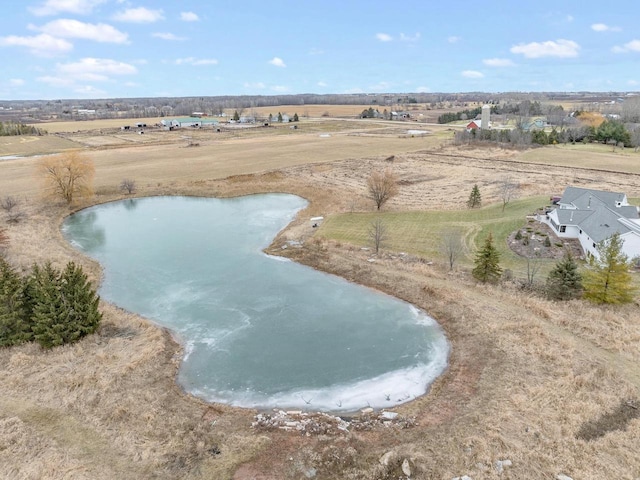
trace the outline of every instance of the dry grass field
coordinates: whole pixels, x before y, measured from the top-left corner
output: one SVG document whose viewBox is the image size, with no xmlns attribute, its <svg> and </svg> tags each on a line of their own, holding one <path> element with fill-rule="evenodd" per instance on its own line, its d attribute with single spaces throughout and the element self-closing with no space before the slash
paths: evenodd
<svg viewBox="0 0 640 480">
<path fill-rule="evenodd" d="M 396 296 L 424 309 L 442 325 L 451 344 L 449 367 L 425 395 L 394 410 L 417 424 L 403 428 L 381 425 L 358 431 L 312 434 L 251 428 L 254 412 L 201 401 L 181 392 L 174 379 L 183 352 L 169 334 L 148 320 L 103 303 L 105 318 L 99 331 L 76 344 L 46 351 L 33 344 L 0 350 L 0 477 L 15 479 L 232 479 L 236 480 L 315 479 L 388 480 L 402 478 L 401 465 L 406 458 L 415 479 L 449 479 L 467 474 L 474 479 L 554 479 L 559 473 L 577 479 L 640 479 L 640 313 L 639 302 L 621 307 L 596 307 L 580 301 L 554 303 L 507 284 L 498 287 L 476 285 L 464 268 L 449 273 L 437 259 L 386 252 L 375 259 L 357 246 L 325 238 L 308 224 L 310 216 L 371 212 L 374 207 L 365 195 L 365 179 L 372 169 L 392 168 L 400 179 L 400 192 L 384 209 L 389 212 L 454 211 L 463 208 L 473 182 L 479 184 L 485 205 L 499 200 L 499 181 L 507 175 L 521 184 L 521 199 L 561 192 L 566 184 L 624 191 L 631 197 L 640 197 L 640 183 L 633 155 L 621 158 L 615 171 L 592 170 L 593 152 L 582 150 L 569 165 L 559 159 L 544 164 L 545 155 L 556 155 L 553 148 L 521 153 L 491 148 L 470 149 L 442 146 L 439 136 L 416 137 L 338 129 L 330 137 L 273 129 L 203 141 L 199 147 L 187 147 L 179 136 L 174 143 L 87 149 L 96 166 L 96 196 L 71 207 L 42 199 L 34 173 L 35 158 L 0 161 L 0 195 L 15 194 L 26 219 L 6 227 L 10 242 L 4 254 L 10 262 L 26 271 L 32 263 L 48 260 L 61 267 L 69 260 L 80 262 L 96 283 L 101 277 L 101 267 L 66 244 L 58 228 L 65 215 L 82 206 L 124 198 L 117 188 L 124 177 L 136 180 L 139 195 L 231 196 L 260 192 L 290 192 L 307 198 L 311 204 L 275 239 L 269 251 Z M 301 248 L 281 248 L 291 239 L 302 243 Z"/>
<path fill-rule="evenodd" d="M 66 138 L 50 135 L 45 136 L 18 136 L 0 137 L 0 157 L 9 156 L 28 156 L 48 154 L 67 150 L 80 148 L 82 145 Z"/>
</svg>

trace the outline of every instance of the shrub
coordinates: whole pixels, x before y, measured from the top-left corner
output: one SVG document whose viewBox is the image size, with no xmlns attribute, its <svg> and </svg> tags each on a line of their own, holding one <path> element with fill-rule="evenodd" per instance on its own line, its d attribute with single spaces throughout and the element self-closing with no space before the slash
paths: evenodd
<svg viewBox="0 0 640 480">
<path fill-rule="evenodd" d="M 545 236 L 544 245 L 546 247 L 551 247 L 551 242 L 548 236 L 546 238 Z"/>
</svg>

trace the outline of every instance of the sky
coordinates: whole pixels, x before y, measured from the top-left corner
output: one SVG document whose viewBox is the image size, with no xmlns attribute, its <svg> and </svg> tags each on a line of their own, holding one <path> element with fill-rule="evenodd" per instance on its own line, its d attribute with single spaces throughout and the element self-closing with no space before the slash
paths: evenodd
<svg viewBox="0 0 640 480">
<path fill-rule="evenodd" d="M 216 1 L 166 0 L 11 0 L 3 3 L 0 24 L 0 100 L 249 95 L 443 92 L 640 91 L 640 7 L 636 0 L 567 0 L 451 2 L 420 0 L 324 0 Z"/>
</svg>

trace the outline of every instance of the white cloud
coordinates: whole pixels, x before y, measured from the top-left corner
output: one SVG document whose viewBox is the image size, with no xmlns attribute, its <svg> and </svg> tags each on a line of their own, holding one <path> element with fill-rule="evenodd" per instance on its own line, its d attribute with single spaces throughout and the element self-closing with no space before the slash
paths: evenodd
<svg viewBox="0 0 640 480">
<path fill-rule="evenodd" d="M 75 62 L 64 64 L 58 64 L 56 70 L 60 76 L 85 81 L 103 81 L 108 80 L 110 75 L 132 75 L 137 73 L 136 67 L 130 64 L 110 59 L 106 59 L 87 57 Z"/>
<path fill-rule="evenodd" d="M 77 93 L 85 96 L 88 98 L 97 98 L 106 96 L 107 92 L 90 85 L 83 86 L 79 86 L 73 90 Z"/>
<path fill-rule="evenodd" d="M 367 91 L 378 92 L 383 92 L 390 91 L 391 85 L 391 84 L 387 82 L 382 81 L 378 83 L 379 84 L 369 86 Z"/>
<path fill-rule="evenodd" d="M 95 7 L 107 1 L 105 0 L 47 0 L 39 6 L 33 7 L 29 7 L 30 12 L 37 16 L 46 16 L 55 15 L 63 12 L 84 15 L 92 13 Z"/>
<path fill-rule="evenodd" d="M 406 42 L 414 42 L 418 41 L 421 37 L 421 34 L 418 32 L 413 35 L 414 36 L 408 35 L 403 34 L 405 33 L 400 33 L 400 40 Z"/>
<path fill-rule="evenodd" d="M 611 49 L 615 53 L 638 52 L 640 52 L 640 40 L 636 39 L 633 40 L 627 43 L 622 46 L 615 46 Z"/>
<path fill-rule="evenodd" d="M 461 39 L 461 37 L 457 36 L 449 36 L 447 39 L 448 42 L 453 44 L 459 42 Z"/>
<path fill-rule="evenodd" d="M 274 66 L 283 68 L 287 66 L 286 65 L 282 59 L 278 57 L 274 57 L 273 59 L 268 62 L 269 63 Z"/>
<path fill-rule="evenodd" d="M 515 63 L 509 59 L 499 58 L 492 58 L 488 59 L 484 59 L 483 62 L 486 65 L 492 67 L 508 67 L 515 66 Z"/>
<path fill-rule="evenodd" d="M 199 16 L 193 12 L 181 12 L 180 17 L 181 20 L 187 22 L 194 22 L 199 21 Z"/>
<path fill-rule="evenodd" d="M 574 17 L 571 15 L 567 15 L 566 17 L 566 21 L 570 23 L 574 21 Z"/>
<path fill-rule="evenodd" d="M 418 93 L 424 93 L 429 92 L 432 90 L 427 86 L 420 86 L 415 89 L 415 91 Z"/>
<path fill-rule="evenodd" d="M 29 28 L 33 30 L 37 30 L 54 37 L 69 38 L 76 38 L 90 40 L 107 43 L 128 43 L 128 35 L 107 24 L 96 24 L 86 23 L 70 19 L 59 19 L 48 23 L 40 27 L 30 25 Z"/>
<path fill-rule="evenodd" d="M 87 85 L 86 82 L 107 82 L 112 81 L 112 76 L 122 76 L 133 75 L 137 73 L 136 67 L 130 64 L 125 63 L 110 59 L 94 58 L 88 57 L 76 62 L 55 65 L 55 75 L 47 75 L 39 77 L 36 80 L 54 87 L 61 87 L 73 89 L 75 92 L 95 97 L 104 95 L 104 92 L 91 85 Z"/>
<path fill-rule="evenodd" d="M 11 79 L 10 78 L 9 83 L 12 86 L 17 86 L 15 87 L 21 86 L 25 84 L 25 81 L 22 79 Z"/>
<path fill-rule="evenodd" d="M 159 38 L 164 40 L 173 41 L 182 41 L 186 40 L 186 37 L 181 37 L 169 32 L 158 32 L 152 34 L 152 37 Z"/>
<path fill-rule="evenodd" d="M 322 87 L 323 87 L 323 88 L 328 86 L 328 84 L 327 83 L 323 81 L 319 81 L 318 83 L 317 81 L 317 86 Z"/>
<path fill-rule="evenodd" d="M 283 93 L 288 91 L 289 89 L 288 87 L 279 85 L 276 85 L 271 87 L 271 90 L 276 92 Z"/>
<path fill-rule="evenodd" d="M 264 83 L 260 82 L 256 82 L 250 83 L 251 82 L 246 82 L 242 85 L 246 88 L 257 89 L 262 89 L 266 88 L 266 85 Z"/>
<path fill-rule="evenodd" d="M 461 71 L 461 75 L 466 78 L 476 79 L 483 78 L 484 74 L 478 71 L 470 70 L 466 70 L 462 72 Z"/>
<path fill-rule="evenodd" d="M 591 29 L 597 32 L 616 31 L 621 31 L 621 27 L 611 26 L 601 23 L 591 24 Z"/>
<path fill-rule="evenodd" d="M 630 80 L 626 83 L 628 83 L 628 85 L 634 87 L 640 85 L 640 81 L 634 80 Z"/>
<path fill-rule="evenodd" d="M 21 46 L 29 48 L 31 53 L 41 56 L 54 56 L 68 52 L 73 49 L 73 45 L 64 39 L 56 38 L 48 34 L 42 34 L 30 37 L 11 36 L 5 37 L 0 37 L 0 46 Z"/>
<path fill-rule="evenodd" d="M 196 59 L 191 65 L 198 66 L 213 65 L 217 65 L 219 60 L 215 59 Z"/>
<path fill-rule="evenodd" d="M 309 51 L 309 55 L 321 55 L 325 53 L 323 50 L 315 48 L 313 48 Z"/>
<path fill-rule="evenodd" d="M 73 85 L 74 81 L 73 79 L 60 77 L 50 76 L 40 76 L 42 77 L 37 77 L 37 81 L 45 83 L 55 87 L 68 87 Z"/>
<path fill-rule="evenodd" d="M 115 14 L 112 18 L 117 21 L 133 23 L 152 23 L 164 19 L 163 9 L 155 10 L 139 7 L 137 8 L 130 8 Z"/>
<path fill-rule="evenodd" d="M 382 42 L 389 42 L 393 40 L 393 38 L 391 35 L 384 33 L 377 33 L 376 36 L 377 39 Z"/>
<path fill-rule="evenodd" d="M 570 40 L 560 39 L 556 41 L 534 42 L 526 44 L 519 44 L 511 47 L 510 52 L 517 54 L 522 54 L 527 58 L 555 57 L 562 58 L 577 57 L 580 46 L 575 42 Z"/>
<path fill-rule="evenodd" d="M 218 61 L 215 59 L 198 59 L 194 57 L 188 57 L 184 58 L 180 58 L 175 60 L 175 65 L 191 65 L 195 66 L 214 65 L 218 64 Z"/>
</svg>

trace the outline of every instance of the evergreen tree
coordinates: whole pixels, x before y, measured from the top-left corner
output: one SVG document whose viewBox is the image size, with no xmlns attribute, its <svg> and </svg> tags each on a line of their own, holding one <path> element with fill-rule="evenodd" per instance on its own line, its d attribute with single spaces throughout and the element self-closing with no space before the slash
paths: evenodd
<svg viewBox="0 0 640 480">
<path fill-rule="evenodd" d="M 48 348 L 77 341 L 86 335 L 94 332 L 97 328 L 102 317 L 98 309 L 99 298 L 91 286 L 81 268 L 70 262 L 61 275 L 48 263 L 42 268 L 34 268 L 34 287 L 35 299 L 33 313 L 33 328 L 35 340 L 43 347 Z"/>
<path fill-rule="evenodd" d="M 63 329 L 65 314 L 65 310 L 60 293 L 60 274 L 47 262 L 42 268 L 34 264 L 30 281 L 30 301 L 32 305 L 32 329 L 34 333 L 34 338 L 42 347 L 49 348 L 63 344 L 64 342 L 60 333 Z"/>
<path fill-rule="evenodd" d="M 277 121 L 281 123 L 283 122 L 283 117 L 281 112 L 279 112 L 277 117 Z"/>
<path fill-rule="evenodd" d="M 493 240 L 492 233 L 489 233 L 485 241 L 483 248 L 478 251 L 474 260 L 475 267 L 472 271 L 472 275 L 478 280 L 484 283 L 489 282 L 494 283 L 498 281 L 502 273 L 502 269 L 499 265 L 499 253 L 493 244 Z"/>
<path fill-rule="evenodd" d="M 594 303 L 618 304 L 631 302 L 635 290 L 632 284 L 632 279 L 629 273 L 630 263 L 627 257 L 622 251 L 623 241 L 617 232 L 607 240 L 599 242 L 597 246 L 598 258 L 592 257 L 590 263 L 590 269 L 585 272 L 583 284 L 585 293 L 584 297 Z"/>
<path fill-rule="evenodd" d="M 234 111 L 233 120 L 237 122 L 238 120 L 239 122 L 240 118 L 239 114 L 237 110 Z"/>
<path fill-rule="evenodd" d="M 95 332 L 102 318 L 102 313 L 98 311 L 99 303 L 99 297 L 80 266 L 76 266 L 74 262 L 69 262 L 62 274 L 61 279 L 61 290 L 62 296 L 68 308 L 70 309 L 67 341 L 75 341 L 89 334 Z"/>
<path fill-rule="evenodd" d="M 481 205 L 481 196 L 479 188 L 477 184 L 474 184 L 468 200 L 467 203 L 468 208 L 479 208 Z"/>
<path fill-rule="evenodd" d="M 557 300 L 568 300 L 581 297 L 582 291 L 582 277 L 578 270 L 578 266 L 570 252 L 567 252 L 563 258 L 555 266 L 548 275 L 546 283 L 548 297 Z"/>
<path fill-rule="evenodd" d="M 31 340 L 31 330 L 24 298 L 24 287 L 23 282 L 18 273 L 12 269 L 6 260 L 0 257 L 0 347 L 7 346 L 17 345 L 25 342 Z"/>
<path fill-rule="evenodd" d="M 297 122 L 299 121 L 299 117 L 297 113 L 294 113 L 293 120 L 293 122 Z"/>
</svg>

